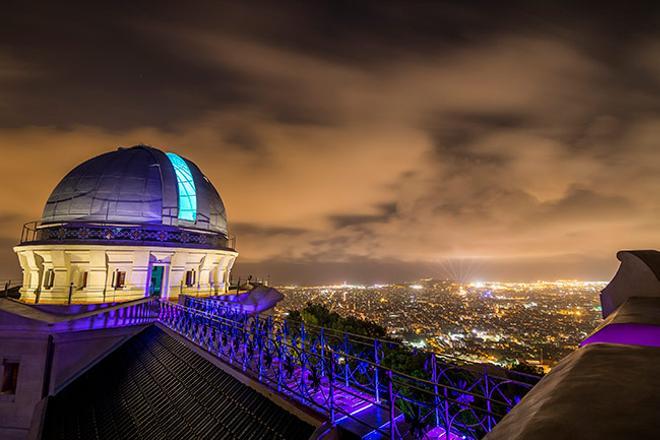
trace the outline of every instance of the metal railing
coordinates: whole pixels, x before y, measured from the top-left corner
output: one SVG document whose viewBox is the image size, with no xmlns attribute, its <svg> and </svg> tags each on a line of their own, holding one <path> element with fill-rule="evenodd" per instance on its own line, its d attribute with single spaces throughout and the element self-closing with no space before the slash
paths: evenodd
<svg viewBox="0 0 660 440">
<path fill-rule="evenodd" d="M 432 353 L 423 353 L 425 360 L 421 369 L 405 372 L 394 368 L 401 356 L 413 357 L 411 352 L 395 341 L 372 338 L 263 315 L 248 314 L 217 300 L 186 297 L 183 305 L 161 302 L 160 321 L 175 331 L 278 392 L 292 397 L 328 416 L 333 423 L 349 418 L 368 425 L 370 430 L 392 438 L 415 438 L 432 433 L 437 438 L 482 438 L 507 413 L 538 380 L 536 376 L 514 373 L 495 374 L 486 366 L 475 364 L 459 366 Z M 386 415 L 386 422 L 376 426 L 361 419 L 355 402 L 361 402 Z"/>
<path fill-rule="evenodd" d="M 261 314 L 262 319 L 269 318 L 289 325 L 294 328 L 304 326 L 307 332 L 324 332 L 327 337 L 333 337 L 347 343 L 346 350 L 350 349 L 354 351 L 361 346 L 361 356 L 376 361 L 372 357 L 374 343 L 387 347 L 399 347 L 403 350 L 412 350 L 409 346 L 396 339 L 385 339 L 344 331 L 336 330 L 331 328 L 304 323 L 290 318 L 282 319 Z M 181 299 L 185 306 L 214 313 L 226 317 L 239 317 L 246 313 L 254 313 L 245 309 L 242 305 L 232 301 L 222 300 L 223 296 L 199 298 L 182 294 Z M 412 352 L 434 354 L 441 364 L 470 369 L 485 367 L 483 363 L 477 363 L 448 355 L 420 349 L 416 349 Z M 512 378 L 521 382 L 537 382 L 540 378 L 539 376 L 518 371 L 505 369 L 494 365 L 489 365 L 490 369 L 497 371 L 489 373 L 494 376 L 508 379 Z"/>
<path fill-rule="evenodd" d="M 25 223 L 21 233 L 21 244 L 55 241 L 63 242 L 96 241 L 106 242 L 111 241 L 161 243 L 170 243 L 228 249 L 236 249 L 236 235 L 226 236 L 220 233 L 204 232 L 168 226 L 146 225 L 121 225 L 96 223 L 71 223 L 43 224 L 37 221 Z"/>
<path fill-rule="evenodd" d="M 32 221 L 24 224 L 21 232 L 21 236 L 20 243 L 23 243 L 37 241 L 37 227 L 40 223 L 36 221 Z"/>
</svg>

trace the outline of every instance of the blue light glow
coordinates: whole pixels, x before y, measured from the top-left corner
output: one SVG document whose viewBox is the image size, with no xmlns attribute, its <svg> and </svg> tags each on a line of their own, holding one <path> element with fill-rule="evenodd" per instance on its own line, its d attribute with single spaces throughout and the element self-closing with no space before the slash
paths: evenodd
<svg viewBox="0 0 660 440">
<path fill-rule="evenodd" d="M 168 152 L 166 154 L 172 165 L 176 175 L 178 187 L 178 218 L 183 220 L 196 221 L 197 202 L 195 185 L 191 171 L 187 163 L 181 157 L 174 153 Z"/>
</svg>

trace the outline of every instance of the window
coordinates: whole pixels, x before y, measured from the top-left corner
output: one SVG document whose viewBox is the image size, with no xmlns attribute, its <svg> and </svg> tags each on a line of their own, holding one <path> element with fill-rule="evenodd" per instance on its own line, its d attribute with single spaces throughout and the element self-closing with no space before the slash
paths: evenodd
<svg viewBox="0 0 660 440">
<path fill-rule="evenodd" d="M 124 271 L 115 271 L 114 273 L 113 271 L 112 286 L 114 288 L 122 288 L 125 286 L 126 272 Z"/>
<path fill-rule="evenodd" d="M 3 360 L 3 368 L 2 385 L 0 389 L 0 394 L 16 394 L 17 382 L 18 377 L 19 363 L 15 361 Z"/>
<path fill-rule="evenodd" d="M 79 289 L 83 289 L 87 287 L 87 283 L 88 273 L 87 271 L 83 272 L 82 271 L 80 278 L 80 282 Z"/>
<path fill-rule="evenodd" d="M 196 190 L 191 170 L 184 159 L 174 153 L 166 153 L 174 169 L 177 181 L 178 189 L 178 218 L 183 220 L 192 221 L 196 221 L 196 211 L 197 205 Z"/>
<path fill-rule="evenodd" d="M 191 287 L 194 286 L 196 279 L 196 275 L 195 270 L 190 270 L 186 271 L 185 279 L 185 283 L 187 287 Z"/>
<path fill-rule="evenodd" d="M 53 287 L 55 274 L 53 269 L 48 269 L 44 275 L 44 279 L 43 284 L 45 289 L 50 289 Z"/>
</svg>

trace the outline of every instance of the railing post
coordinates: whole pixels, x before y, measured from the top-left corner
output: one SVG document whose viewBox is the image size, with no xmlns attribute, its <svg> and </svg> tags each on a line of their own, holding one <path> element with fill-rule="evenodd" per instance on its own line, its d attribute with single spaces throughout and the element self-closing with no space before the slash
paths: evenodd
<svg viewBox="0 0 660 440">
<path fill-rule="evenodd" d="M 241 335 L 242 343 L 243 358 L 242 363 L 242 370 L 245 372 L 247 368 L 247 347 L 248 337 L 246 329 L 247 320 L 245 315 L 243 315 L 241 320 L 242 324 L 241 329 L 242 337 Z"/>
<path fill-rule="evenodd" d="M 393 381 L 392 370 L 388 369 L 387 371 L 388 383 L 388 396 L 390 407 L 389 415 L 390 435 L 390 440 L 395 440 L 395 397 L 393 387 Z"/>
<path fill-rule="evenodd" d="M 329 399 L 330 419 L 331 425 L 334 426 L 336 422 L 334 396 L 334 354 L 331 350 L 330 357 L 330 366 L 329 389 Z"/>
<path fill-rule="evenodd" d="M 484 366 L 484 378 L 485 393 L 487 412 L 486 416 L 487 426 L 487 432 L 490 432 L 492 430 L 491 409 L 491 401 L 489 393 L 489 378 L 486 369 L 487 367 Z"/>
<path fill-rule="evenodd" d="M 376 365 L 375 368 L 374 379 L 375 397 L 376 403 L 380 403 L 379 376 L 380 365 L 379 344 L 379 340 L 374 338 L 374 360 Z"/>
<path fill-rule="evenodd" d="M 260 383 L 262 381 L 263 361 L 263 336 L 264 329 L 262 324 L 257 315 L 256 338 L 258 350 L 258 379 Z"/>
<path fill-rule="evenodd" d="M 277 388 L 277 392 L 281 392 L 282 388 L 283 376 L 283 361 L 284 363 L 283 349 L 280 347 L 278 347 L 278 369 Z"/>
<path fill-rule="evenodd" d="M 319 340 L 321 347 L 320 346 L 321 362 L 321 371 L 320 375 L 324 377 L 326 369 L 325 366 L 325 344 L 324 327 L 321 327 L 320 332 Z"/>
<path fill-rule="evenodd" d="M 300 389 L 301 395 L 306 386 L 305 380 L 306 378 L 306 366 L 307 360 L 305 347 L 306 339 L 306 335 L 304 323 L 305 322 L 301 322 L 300 328 L 301 344 L 301 378 Z"/>
<path fill-rule="evenodd" d="M 237 337 L 238 330 L 235 327 L 238 323 L 231 324 L 225 323 L 226 333 L 228 334 L 227 339 L 229 346 L 229 361 L 230 365 L 233 364 L 234 360 L 236 356 L 235 349 L 235 340 Z"/>
<path fill-rule="evenodd" d="M 450 431 L 451 427 L 450 426 L 451 418 L 449 412 L 449 405 L 450 405 L 448 397 L 448 390 L 445 386 L 444 389 L 444 414 L 445 426 L 443 427 L 445 431 L 445 439 L 447 440 L 451 440 L 450 437 Z"/>
<path fill-rule="evenodd" d="M 348 387 L 349 383 L 349 370 L 350 372 L 349 366 L 348 345 L 348 336 L 344 333 L 343 343 L 344 347 L 344 378 L 345 386 Z"/>
<path fill-rule="evenodd" d="M 438 393 L 438 388 L 437 365 L 437 359 L 435 353 L 431 353 L 431 358 L 432 376 L 434 395 L 434 404 L 435 426 L 439 426 L 440 421 L 439 420 L 440 417 L 439 412 L 439 403 L 440 401 Z"/>
</svg>

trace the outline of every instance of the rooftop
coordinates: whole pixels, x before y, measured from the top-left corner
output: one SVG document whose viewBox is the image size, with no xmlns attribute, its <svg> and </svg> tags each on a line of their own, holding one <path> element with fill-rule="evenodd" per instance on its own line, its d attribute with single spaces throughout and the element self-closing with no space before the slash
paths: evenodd
<svg viewBox="0 0 660 440">
<path fill-rule="evenodd" d="M 49 399 L 42 439 L 83 439 L 87 440 L 111 438 L 152 439 L 214 438 L 233 439 L 287 439 L 309 438 L 316 428 L 291 414 L 251 388 L 215 366 L 155 326 L 151 326 L 129 340 L 54 396 Z"/>
</svg>

